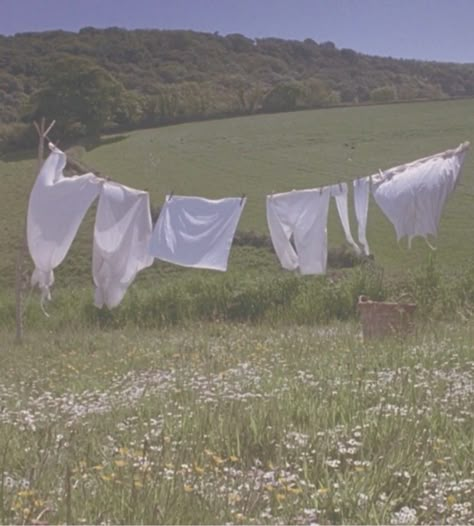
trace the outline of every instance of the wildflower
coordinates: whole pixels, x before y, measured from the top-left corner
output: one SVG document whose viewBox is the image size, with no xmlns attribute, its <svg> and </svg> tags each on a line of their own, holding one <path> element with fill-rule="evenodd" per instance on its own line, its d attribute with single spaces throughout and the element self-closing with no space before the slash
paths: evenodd
<svg viewBox="0 0 474 526">
<path fill-rule="evenodd" d="M 191 493 L 193 490 L 193 486 L 189 484 L 184 484 L 183 488 L 186 493 Z"/>
<path fill-rule="evenodd" d="M 212 455 L 212 459 L 216 465 L 220 465 L 224 463 L 226 461 L 219 456 L 217 455 Z"/>
<path fill-rule="evenodd" d="M 115 460 L 114 462 L 117 467 L 123 467 L 127 465 L 127 461 L 120 459 L 119 460 Z"/>
</svg>

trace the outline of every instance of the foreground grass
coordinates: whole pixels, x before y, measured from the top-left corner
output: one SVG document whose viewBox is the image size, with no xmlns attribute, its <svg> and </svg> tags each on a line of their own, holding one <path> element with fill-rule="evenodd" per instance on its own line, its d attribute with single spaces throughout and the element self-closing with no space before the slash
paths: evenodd
<svg viewBox="0 0 474 526">
<path fill-rule="evenodd" d="M 14 347 L 10 334 L 1 333 L 0 362 L 0 522 L 23 523 L 37 519 L 51 523 L 313 523 L 473 523 L 474 471 L 473 459 L 474 329 L 473 324 L 434 325 L 403 341 L 362 344 L 357 325 L 331 325 L 324 328 L 302 327 L 279 328 L 213 323 L 158 331 L 34 330 L 23 347 Z"/>
</svg>

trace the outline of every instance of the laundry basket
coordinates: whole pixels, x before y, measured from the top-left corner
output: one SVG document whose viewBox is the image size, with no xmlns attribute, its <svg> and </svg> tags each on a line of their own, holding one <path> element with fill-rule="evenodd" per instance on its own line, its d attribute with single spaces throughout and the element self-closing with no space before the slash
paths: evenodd
<svg viewBox="0 0 474 526">
<path fill-rule="evenodd" d="M 362 326 L 362 331 L 364 340 L 378 338 L 382 338 L 386 336 L 403 336 L 413 331 L 414 327 L 414 313 L 417 305 L 413 303 L 382 302 L 369 300 L 366 296 L 360 296 L 358 302 L 357 306 Z"/>
</svg>

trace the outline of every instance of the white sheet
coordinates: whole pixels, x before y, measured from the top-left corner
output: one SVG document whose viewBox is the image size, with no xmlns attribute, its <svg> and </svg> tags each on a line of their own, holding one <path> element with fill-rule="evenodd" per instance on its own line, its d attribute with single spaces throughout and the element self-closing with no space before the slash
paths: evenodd
<svg viewBox="0 0 474 526">
<path fill-rule="evenodd" d="M 100 308 L 105 304 L 110 309 L 116 307 L 122 300 L 127 290 L 139 271 L 153 264 L 153 258 L 148 252 L 152 229 L 149 195 L 147 192 L 136 190 L 120 184 L 105 182 L 100 195 L 97 211 L 94 232 L 93 257 L 93 277 L 96 288 L 95 293 L 95 305 Z"/>
<path fill-rule="evenodd" d="M 228 198 L 213 200 L 197 197 L 172 195 L 167 197 L 153 232 L 150 245 L 150 253 L 158 259 L 187 267 L 203 268 L 223 271 L 227 270 L 228 259 L 234 235 L 244 206 L 247 198 Z"/>
<path fill-rule="evenodd" d="M 66 164 L 66 155 L 54 146 L 50 145 L 52 151 L 44 163 L 37 177 L 30 195 L 27 216 L 27 241 L 29 251 L 35 265 L 31 280 L 33 286 L 37 285 L 42 290 L 42 301 L 50 298 L 50 288 L 54 282 L 54 275 L 53 271 L 64 259 L 77 233 L 79 227 L 88 209 L 99 193 L 103 180 L 90 173 L 84 175 L 71 177 L 64 177 L 63 170 Z"/>
</svg>

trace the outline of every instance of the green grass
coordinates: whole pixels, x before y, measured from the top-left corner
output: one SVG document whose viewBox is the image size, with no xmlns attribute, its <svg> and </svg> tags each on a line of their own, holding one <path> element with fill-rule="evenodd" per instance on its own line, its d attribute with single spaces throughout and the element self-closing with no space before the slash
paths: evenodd
<svg viewBox="0 0 474 526">
<path fill-rule="evenodd" d="M 266 232 L 265 196 L 269 193 L 346 181 L 450 148 L 474 137 L 474 100 L 430 103 L 416 103 L 369 107 L 347 108 L 247 117 L 182 125 L 134 132 L 120 138 L 106 140 L 105 144 L 86 153 L 83 160 L 115 180 L 150 191 L 153 207 L 160 206 L 166 193 L 173 191 L 177 194 L 198 195 L 214 198 L 246 193 L 249 199 L 238 229 Z M 21 238 L 28 196 L 34 177 L 35 159 L 29 158 L 20 160 L 11 158 L 0 162 L 0 194 L 3 198 L 0 219 L 0 244 L 3 258 L 0 262 L 0 282 L 5 287 L 13 286 L 15 254 Z M 446 208 L 442 218 L 438 241 L 438 262 L 448 268 L 456 267 L 471 259 L 474 253 L 474 205 L 473 155 L 469 152 L 464 169 L 464 176 Z M 413 251 L 398 246 L 393 228 L 372 200 L 369 211 L 368 240 L 378 262 L 388 270 L 403 272 L 425 260 L 428 249 L 422 240 L 415 241 Z M 92 210 L 64 265 L 57 273 L 60 285 L 77 282 L 90 283 L 93 216 Z M 334 247 L 344 241 L 334 203 L 330 209 L 329 244 Z M 168 267 L 158 262 L 154 268 L 143 272 L 158 277 Z M 245 258 L 231 260 L 231 267 L 245 269 Z M 352 220 L 352 231 L 356 234 L 356 223 Z M 354 144 L 354 150 L 344 144 Z"/>
<path fill-rule="evenodd" d="M 57 269 L 49 320 L 43 317 L 34 294 L 26 299 L 24 345 L 14 345 L 14 263 L 23 228 L 27 199 L 34 177 L 34 158 L 0 161 L 0 191 L 3 198 L 0 219 L 0 372 L 0 524 L 50 523 L 145 524 L 167 523 L 428 524 L 473 522 L 473 391 L 474 222 L 472 160 L 468 153 L 463 178 L 444 213 L 435 257 L 421 241 L 410 252 L 397 246 L 394 231 L 373 202 L 369 212 L 369 241 L 378 263 L 304 279 L 281 270 L 275 256 L 265 248 L 233 247 L 228 273 L 184 269 L 159 262 L 142 273 L 117 310 L 94 309 L 91 270 L 93 210 L 88 217 L 64 265 Z M 327 110 L 234 119 L 135 132 L 86 153 L 84 161 L 120 182 L 150 191 L 155 208 L 168 192 L 218 197 L 246 193 L 249 199 L 239 229 L 266 232 L 265 194 L 347 180 L 455 146 L 472 137 L 474 100 Z M 417 330 L 409 337 L 363 344 L 354 306 L 360 292 L 376 299 L 403 297 L 418 302 Z M 329 228 L 330 246 L 342 243 L 342 232 L 332 205 Z M 351 161 L 346 143 L 355 144 Z"/>
<path fill-rule="evenodd" d="M 470 524 L 473 519 L 473 452 L 472 432 L 474 337 L 472 324 L 432 325 L 428 330 L 405 340 L 363 345 L 356 325 L 275 328 L 216 323 L 159 331 L 125 329 L 121 331 L 87 330 L 37 331 L 28 343 L 12 352 L 12 336 L 0 331 L 0 524 L 25 524 L 39 518 L 47 523 L 198 524 L 248 523 L 395 524 Z"/>
</svg>

